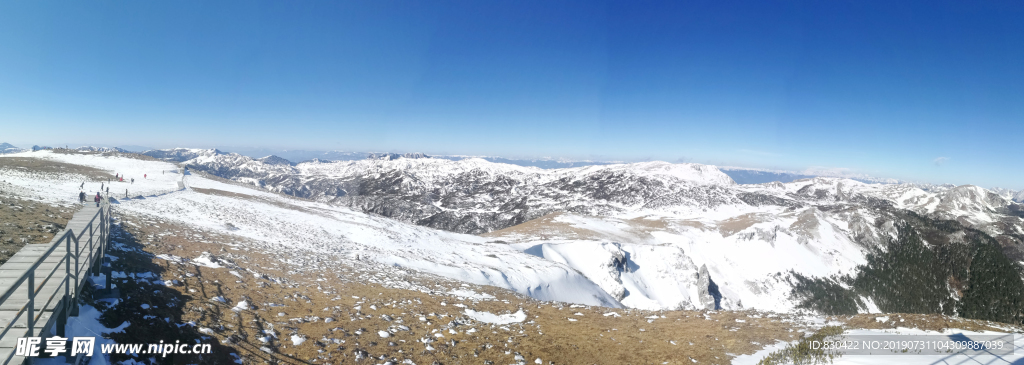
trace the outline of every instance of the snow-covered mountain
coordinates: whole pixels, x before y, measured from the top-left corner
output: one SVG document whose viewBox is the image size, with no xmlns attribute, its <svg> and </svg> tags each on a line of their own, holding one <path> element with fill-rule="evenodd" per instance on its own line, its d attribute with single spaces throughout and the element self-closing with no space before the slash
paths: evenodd
<svg viewBox="0 0 1024 365">
<path fill-rule="evenodd" d="M 155 150 L 146 151 L 141 154 L 161 159 L 178 162 L 181 162 L 189 160 L 202 156 L 210 156 L 222 154 L 224 153 L 215 149 L 202 149 L 180 148 L 173 148 L 175 149 Z"/>
<path fill-rule="evenodd" d="M 991 191 L 1006 199 L 1019 203 L 1024 203 L 1024 189 L 1017 191 L 1012 190 L 1008 189 L 999 188 L 995 188 Z"/>
<path fill-rule="evenodd" d="M 407 153 L 403 154 L 391 153 L 372 153 L 367 156 L 367 159 L 388 160 L 393 160 L 401 158 L 417 159 L 420 158 L 431 158 L 427 155 L 422 153 Z"/>
<path fill-rule="evenodd" d="M 1024 254 L 1024 207 L 995 192 L 974 186 L 926 186 L 870 183 L 844 178 L 808 178 L 785 183 L 738 184 L 715 166 L 650 162 L 549 169 L 494 163 L 481 159 L 448 160 L 421 156 L 385 156 L 355 161 L 310 161 L 291 166 L 213 150 L 167 153 L 190 168 L 266 189 L 441 230 L 482 235 L 493 245 L 507 245 L 518 251 L 573 268 L 624 306 L 643 308 L 754 308 L 786 311 L 798 307 L 839 314 L 862 311 L 916 311 L 955 314 L 989 300 L 1008 300 L 977 294 L 986 286 L 1008 279 L 1012 288 L 1024 287 L 1018 274 Z M 928 289 L 916 290 L 892 289 L 906 285 Z"/>
<path fill-rule="evenodd" d="M 0 154 L 11 153 L 16 153 L 25 151 L 25 149 L 19 148 L 15 146 L 8 143 L 0 143 Z"/>
<path fill-rule="evenodd" d="M 256 160 L 268 165 L 292 165 L 292 162 L 283 158 L 274 155 L 270 155 L 257 159 Z"/>
<path fill-rule="evenodd" d="M 75 149 L 76 151 L 83 152 L 117 152 L 126 153 L 130 152 L 130 151 L 117 147 L 103 147 L 87 146 L 83 146 Z"/>
<path fill-rule="evenodd" d="M 728 175 L 739 184 L 757 184 L 773 182 L 777 181 L 786 183 L 802 179 L 813 178 L 815 176 L 785 171 L 777 171 L 758 169 L 753 169 L 733 167 L 722 167 L 721 170 Z"/>
<path fill-rule="evenodd" d="M 261 148 L 231 147 L 224 147 L 219 149 L 255 158 L 272 155 L 288 160 L 293 164 L 312 160 L 323 161 L 349 161 L 366 159 L 370 155 L 391 155 L 396 156 L 413 155 L 417 153 L 403 153 L 340 151 L 292 150 L 285 150 Z M 546 169 L 565 168 L 620 163 L 613 161 L 583 160 L 556 158 L 511 158 L 495 156 L 475 155 L 435 155 L 430 157 L 455 161 L 474 158 L 484 159 L 491 162 L 509 164 L 528 167 L 537 167 Z M 146 151 L 151 150 L 139 147 L 132 151 Z"/>
<path fill-rule="evenodd" d="M 462 233 L 482 233 L 511 226 L 558 211 L 569 211 L 587 214 L 606 214 L 659 207 L 713 206 L 730 200 L 721 187 L 735 185 L 730 178 L 713 167 L 695 164 L 670 164 L 662 162 L 588 166 L 579 168 L 546 170 L 538 168 L 492 163 L 482 159 L 467 159 L 455 161 L 417 156 L 385 156 L 356 161 L 311 161 L 292 166 L 269 164 L 243 155 L 218 153 L 211 150 L 175 150 L 168 153 L 173 159 L 196 156 L 184 162 L 189 168 L 295 196 L 355 207 L 367 212 L 386 216 L 421 225 Z"/>
<path fill-rule="evenodd" d="M 508 158 L 493 156 L 475 156 L 453 155 L 441 155 L 433 157 L 456 161 L 465 159 L 476 158 L 483 159 L 490 162 L 497 163 L 509 164 L 527 167 L 535 167 L 547 169 L 569 168 L 596 165 L 604 165 L 620 163 L 622 162 L 608 161 L 580 160 L 564 159 L 540 158 Z"/>
</svg>

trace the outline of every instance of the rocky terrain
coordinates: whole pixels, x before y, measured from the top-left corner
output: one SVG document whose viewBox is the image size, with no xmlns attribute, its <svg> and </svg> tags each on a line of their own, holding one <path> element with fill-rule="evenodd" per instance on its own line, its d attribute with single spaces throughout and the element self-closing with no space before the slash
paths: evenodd
<svg viewBox="0 0 1024 365">
<path fill-rule="evenodd" d="M 566 211 L 595 215 L 604 215 L 632 210 L 699 206 L 710 207 L 737 201 L 720 187 L 733 185 L 731 179 L 719 171 L 694 164 L 645 163 L 640 166 L 607 165 L 558 170 L 550 170 L 492 163 L 479 159 L 454 161 L 417 156 L 382 155 L 359 161 L 328 162 L 315 160 L 292 166 L 281 163 L 266 163 L 263 159 L 276 159 L 272 156 L 262 159 L 254 159 L 236 154 L 225 154 L 215 150 L 176 150 L 146 152 L 149 156 L 182 162 L 188 168 L 294 196 L 342 205 L 420 225 L 456 232 L 478 234 L 512 226 L 557 211 Z"/>
</svg>

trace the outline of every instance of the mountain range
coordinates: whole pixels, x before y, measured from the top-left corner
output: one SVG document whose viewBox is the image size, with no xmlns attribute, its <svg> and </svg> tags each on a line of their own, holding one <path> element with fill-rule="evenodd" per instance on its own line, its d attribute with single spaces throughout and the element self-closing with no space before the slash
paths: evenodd
<svg viewBox="0 0 1024 365">
<path fill-rule="evenodd" d="M 867 183 L 846 178 L 806 178 L 788 182 L 741 184 L 715 166 L 684 163 L 650 162 L 547 169 L 491 162 L 477 158 L 450 160 L 420 155 L 373 155 L 361 160 L 289 162 L 274 155 L 258 159 L 216 150 L 178 149 L 145 152 L 150 156 L 179 162 L 190 170 L 281 193 L 445 231 L 472 234 L 575 269 L 624 306 L 649 309 L 702 308 L 789 310 L 800 308 L 833 314 L 880 312 L 944 313 L 1019 323 L 1024 309 L 1024 212 L 1019 192 L 989 190 L 972 185 L 955 186 Z"/>
</svg>

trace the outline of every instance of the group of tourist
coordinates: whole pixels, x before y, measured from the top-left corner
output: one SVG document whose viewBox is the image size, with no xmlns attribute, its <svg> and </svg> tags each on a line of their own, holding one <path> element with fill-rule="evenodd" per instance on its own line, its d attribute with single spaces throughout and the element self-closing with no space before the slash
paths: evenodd
<svg viewBox="0 0 1024 365">
<path fill-rule="evenodd" d="M 110 178 L 106 184 L 101 182 L 101 187 L 100 192 L 105 191 L 109 196 L 109 192 L 110 188 L 109 185 L 111 181 L 125 182 L 125 177 L 117 172 L 112 180 Z M 84 190 L 85 181 L 80 186 L 80 192 L 79 197 L 80 203 L 86 203 L 86 194 Z M 94 198 L 94 200 L 98 208 L 101 199 L 101 195 L 98 191 Z M 134 178 L 130 178 L 128 181 L 132 186 L 134 183 Z M 126 189 L 125 194 L 125 198 L 128 198 L 128 189 Z M 148 178 L 148 174 L 144 174 L 144 178 Z"/>
</svg>

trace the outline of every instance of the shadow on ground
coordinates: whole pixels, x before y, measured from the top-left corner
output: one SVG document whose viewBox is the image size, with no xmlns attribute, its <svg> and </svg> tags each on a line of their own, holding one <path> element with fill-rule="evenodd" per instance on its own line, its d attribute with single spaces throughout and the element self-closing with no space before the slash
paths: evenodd
<svg viewBox="0 0 1024 365">
<path fill-rule="evenodd" d="M 112 242 L 108 256 L 116 257 L 110 264 L 115 273 L 113 281 L 120 290 L 120 301 L 112 306 L 103 301 L 94 301 L 92 293 L 87 292 L 82 301 L 103 311 L 100 322 L 108 328 L 116 327 L 127 321 L 131 324 L 119 333 L 104 333 L 103 336 L 122 344 L 134 343 L 195 344 L 209 344 L 212 351 L 207 354 L 125 354 L 110 354 L 111 363 L 118 363 L 130 359 L 149 364 L 236 364 L 237 355 L 233 349 L 223 345 L 214 337 L 204 335 L 196 326 L 182 323 L 182 316 L 185 312 L 184 303 L 189 302 L 190 297 L 166 286 L 161 278 L 166 269 L 154 262 L 152 255 L 142 250 L 142 246 L 135 236 L 115 224 L 112 228 Z"/>
</svg>

